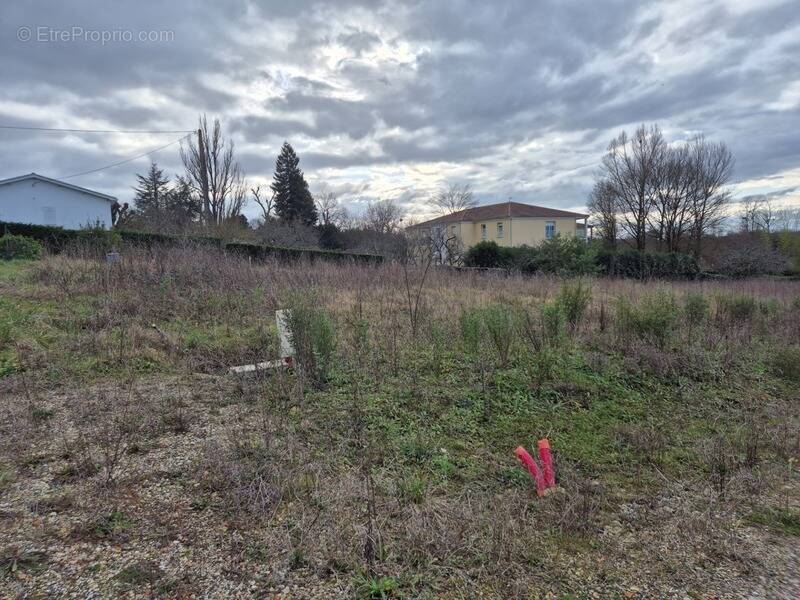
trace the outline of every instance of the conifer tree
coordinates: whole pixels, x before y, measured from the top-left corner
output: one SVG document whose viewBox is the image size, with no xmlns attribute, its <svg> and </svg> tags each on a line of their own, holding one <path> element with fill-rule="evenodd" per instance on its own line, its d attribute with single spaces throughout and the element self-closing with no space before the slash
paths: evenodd
<svg viewBox="0 0 800 600">
<path fill-rule="evenodd" d="M 132 189 L 134 189 L 135 210 L 141 214 L 157 212 L 163 209 L 167 203 L 169 190 L 169 180 L 158 167 L 155 162 L 151 162 L 150 169 L 146 175 L 137 174 L 138 185 Z"/>
<path fill-rule="evenodd" d="M 314 201 L 303 173 L 299 168 L 299 159 L 291 146 L 288 142 L 284 142 L 277 160 L 271 189 L 275 192 L 275 211 L 279 218 L 286 221 L 296 221 L 308 226 L 315 225 L 317 218 L 317 213 Z"/>
</svg>

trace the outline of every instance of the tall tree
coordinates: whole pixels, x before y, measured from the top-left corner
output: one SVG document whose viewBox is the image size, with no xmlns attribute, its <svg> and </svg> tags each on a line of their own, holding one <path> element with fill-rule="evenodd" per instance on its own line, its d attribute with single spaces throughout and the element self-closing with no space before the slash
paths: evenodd
<svg viewBox="0 0 800 600">
<path fill-rule="evenodd" d="M 432 199 L 433 204 L 442 214 L 447 215 L 477 206 L 477 202 L 474 197 L 470 184 L 460 184 L 454 183 L 445 188 L 439 190 Z"/>
<path fill-rule="evenodd" d="M 650 222 L 662 248 L 670 252 L 678 251 L 691 222 L 691 192 L 695 185 L 690 151 L 686 145 L 674 147 L 663 144 L 655 161 L 652 175 L 653 209 L 650 213 Z"/>
<path fill-rule="evenodd" d="M 694 182 L 690 200 L 692 251 L 699 258 L 702 248 L 702 242 L 705 235 L 720 225 L 725 216 L 725 211 L 730 199 L 730 192 L 725 189 L 732 175 L 734 160 L 731 152 L 724 142 L 713 143 L 706 140 L 702 135 L 690 141 L 689 148 L 691 158 L 692 178 Z"/>
<path fill-rule="evenodd" d="M 335 194 L 329 191 L 325 191 L 315 195 L 315 202 L 320 225 L 325 226 L 329 226 L 340 227 L 346 218 L 346 209 L 340 205 Z"/>
<path fill-rule="evenodd" d="M 600 180 L 595 183 L 588 202 L 588 207 L 593 219 L 596 223 L 600 230 L 600 237 L 609 248 L 616 248 L 618 236 L 618 208 L 613 188 L 606 180 Z"/>
<path fill-rule="evenodd" d="M 203 221 L 208 225 L 219 225 L 240 214 L 247 200 L 244 173 L 234 156 L 234 143 L 223 136 L 219 120 L 215 119 L 210 129 L 204 114 L 199 121 L 199 129 L 205 151 L 200 149 L 197 143 L 190 137 L 186 145 L 181 144 L 180 155 L 186 171 L 186 177 L 195 192 L 203 196 L 204 180 L 208 185 L 208 198 L 203 208 Z"/>
<path fill-rule="evenodd" d="M 277 215 L 282 219 L 288 221 L 298 221 L 306 225 L 313 225 L 317 219 L 317 211 L 307 183 L 302 172 L 299 167 L 299 159 L 289 142 L 284 142 L 277 160 L 273 180 L 271 187 L 275 194 L 274 208 Z"/>
<path fill-rule="evenodd" d="M 391 199 L 387 199 L 374 202 L 369 202 L 364 215 L 364 224 L 367 229 L 383 234 L 390 234 L 397 233 L 400 227 L 404 214 L 403 208 L 395 201 Z"/>
<path fill-rule="evenodd" d="M 658 159 L 663 154 L 664 137 L 656 124 L 649 128 L 641 124 L 630 139 L 624 131 L 611 142 L 603 159 L 603 171 L 602 176 L 610 185 L 619 207 L 619 224 L 621 229 L 633 239 L 638 250 L 645 250 L 650 213 L 654 203 L 654 175 Z"/>
<path fill-rule="evenodd" d="M 136 174 L 138 185 L 133 188 L 135 208 L 138 213 L 143 214 L 155 213 L 161 210 L 165 207 L 167 196 L 169 189 L 169 179 L 163 174 L 163 170 L 159 169 L 155 162 L 151 161 L 150 167 L 146 175 Z"/>
</svg>

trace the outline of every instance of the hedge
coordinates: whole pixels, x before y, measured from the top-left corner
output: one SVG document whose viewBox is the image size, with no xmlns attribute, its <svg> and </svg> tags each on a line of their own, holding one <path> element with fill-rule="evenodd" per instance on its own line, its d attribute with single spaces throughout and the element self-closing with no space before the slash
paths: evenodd
<svg viewBox="0 0 800 600">
<path fill-rule="evenodd" d="M 105 250 L 122 243 L 145 246 L 161 245 L 174 246 L 190 243 L 205 245 L 261 261 L 271 257 L 287 260 L 299 259 L 354 260 L 361 262 L 379 263 L 383 261 L 383 255 L 326 250 L 289 248 L 242 242 L 227 242 L 220 238 L 208 236 L 185 236 L 129 230 L 109 230 L 99 229 L 71 230 L 58 227 L 5 222 L 0 221 L 0 234 L 5 232 L 16 235 L 21 235 L 39 240 L 50 252 L 57 253 L 72 243 L 84 240 L 100 245 Z"/>
<path fill-rule="evenodd" d="M 700 273 L 697 261 L 693 256 L 684 253 L 644 252 L 633 250 L 612 251 L 600 248 L 599 244 L 573 238 L 562 238 L 558 236 L 535 247 L 520 246 L 511 248 L 499 246 L 494 242 L 482 242 L 470 248 L 465 255 L 465 265 L 473 267 L 498 268 L 529 273 L 552 273 L 569 276 L 599 274 L 640 279 L 658 278 L 667 279 L 695 279 Z"/>
<path fill-rule="evenodd" d="M 694 279 L 701 273 L 697 261 L 692 255 L 678 252 L 656 252 L 632 250 L 613 251 L 604 249 L 597 254 L 597 261 L 603 272 L 611 276 L 616 276 L 640 279 L 658 278 L 669 279 Z"/>
</svg>

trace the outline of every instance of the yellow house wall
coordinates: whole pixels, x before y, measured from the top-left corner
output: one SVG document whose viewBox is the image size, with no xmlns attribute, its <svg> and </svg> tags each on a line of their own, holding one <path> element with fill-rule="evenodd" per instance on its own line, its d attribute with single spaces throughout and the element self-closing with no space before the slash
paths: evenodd
<svg viewBox="0 0 800 600">
<path fill-rule="evenodd" d="M 455 224 L 455 232 L 449 224 L 451 234 L 455 233 L 461 241 L 464 247 L 467 248 L 481 241 L 481 224 L 485 224 L 487 228 L 486 241 L 493 241 L 502 246 L 518 246 L 525 245 L 534 246 L 545 240 L 545 226 L 548 221 L 554 221 L 556 226 L 555 233 L 564 236 L 572 236 L 576 234 L 576 218 L 555 218 L 551 219 L 539 218 L 506 218 L 472 222 L 462 222 Z M 497 238 L 498 223 L 503 223 L 503 238 Z"/>
</svg>

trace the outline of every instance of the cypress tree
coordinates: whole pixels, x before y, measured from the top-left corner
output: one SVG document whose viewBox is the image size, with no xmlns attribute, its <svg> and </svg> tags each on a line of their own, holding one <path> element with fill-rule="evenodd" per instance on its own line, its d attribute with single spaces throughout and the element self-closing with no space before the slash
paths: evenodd
<svg viewBox="0 0 800 600">
<path fill-rule="evenodd" d="M 309 226 L 314 224 L 317 219 L 317 213 L 313 198 L 303 174 L 299 167 L 299 159 L 291 146 L 288 142 L 284 142 L 277 160 L 271 189 L 275 192 L 275 211 L 279 218 L 286 221 L 297 221 Z"/>
</svg>

